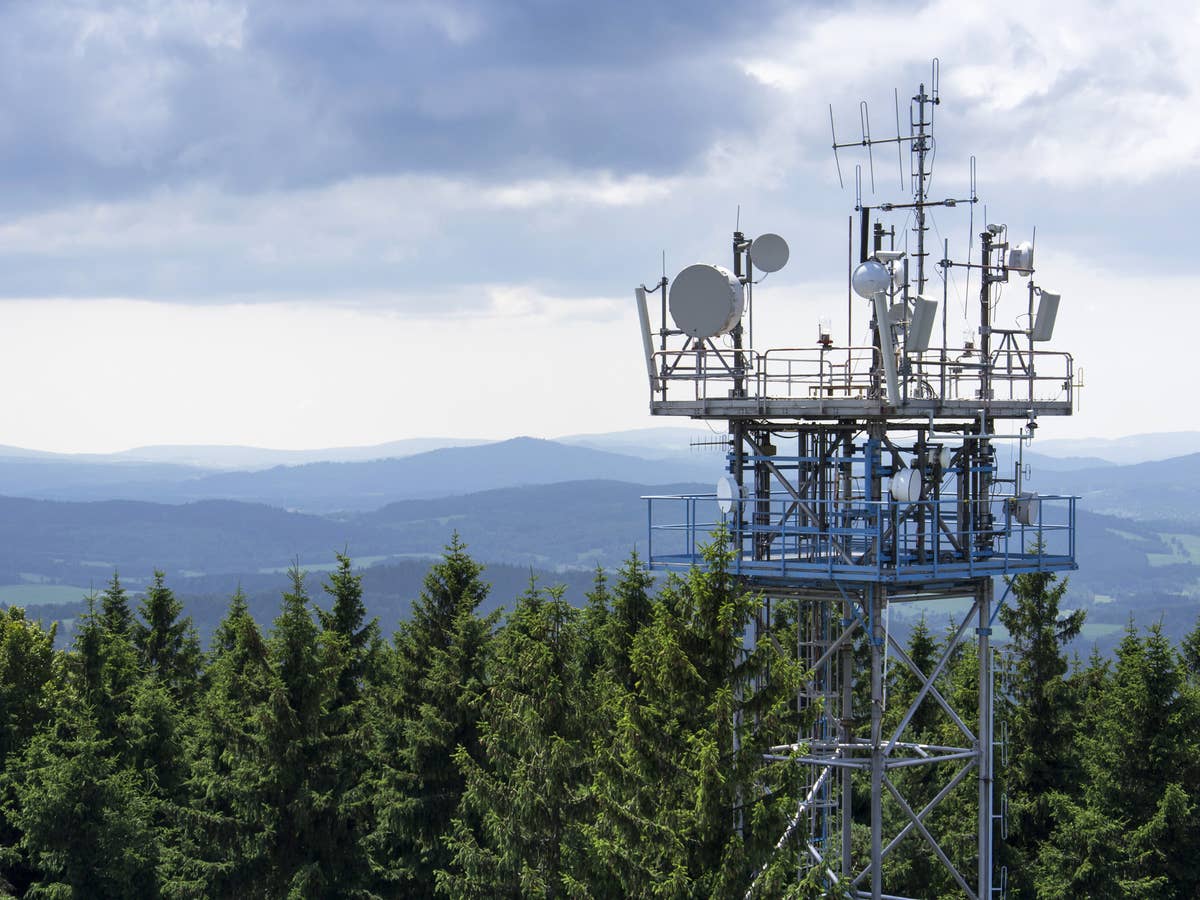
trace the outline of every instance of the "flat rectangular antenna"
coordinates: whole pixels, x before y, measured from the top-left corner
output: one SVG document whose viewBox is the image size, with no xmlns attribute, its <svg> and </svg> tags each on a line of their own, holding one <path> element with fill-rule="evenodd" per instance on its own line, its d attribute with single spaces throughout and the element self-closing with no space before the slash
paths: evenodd
<svg viewBox="0 0 1200 900">
<path fill-rule="evenodd" d="M 637 287 L 635 291 L 643 340 L 649 386 L 653 393 L 659 390 L 658 378 L 654 362 L 654 353 L 645 287 Z"/>
<path fill-rule="evenodd" d="M 894 405 L 900 403 L 899 383 L 897 370 L 895 341 L 890 323 L 887 296 L 881 291 L 873 296 L 876 315 L 876 324 L 879 337 L 880 351 L 885 372 L 887 397 L 887 401 Z"/>
<path fill-rule="evenodd" d="M 1040 294 L 1040 299 L 1033 327 L 1031 333 L 1031 340 L 1040 342 L 1049 341 L 1052 337 L 1061 295 L 1048 292 L 1043 290 Z"/>
<path fill-rule="evenodd" d="M 936 320 L 938 301 L 919 296 L 915 300 L 912 317 L 907 329 L 905 348 L 907 353 L 922 353 L 929 349 L 933 326 Z"/>
</svg>

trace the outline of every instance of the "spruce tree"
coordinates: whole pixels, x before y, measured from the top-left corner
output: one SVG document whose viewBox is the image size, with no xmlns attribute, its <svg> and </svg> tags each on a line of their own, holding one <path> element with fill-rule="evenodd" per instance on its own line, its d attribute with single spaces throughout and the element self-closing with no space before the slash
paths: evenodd
<svg viewBox="0 0 1200 900">
<path fill-rule="evenodd" d="M 796 767 L 762 765 L 762 755 L 770 745 L 793 742 L 800 726 L 794 710 L 801 669 L 770 640 L 760 641 L 751 653 L 744 649 L 744 634 L 761 600 L 741 590 L 731 570 L 732 556 L 725 533 L 720 531 L 703 551 L 706 567 L 669 580 L 651 604 L 649 619 L 632 637 L 627 685 L 617 684 L 607 706 L 617 718 L 611 742 L 597 748 L 593 792 L 597 810 L 588 832 L 592 852 L 625 896 L 741 896 L 753 882 L 762 897 L 782 892 L 782 880 L 794 878 L 795 841 L 778 854 L 774 850 L 799 799 Z"/>
<path fill-rule="evenodd" d="M 617 683 L 627 690 L 633 689 L 633 676 L 630 659 L 634 640 L 639 631 L 650 621 L 652 614 L 652 603 L 650 594 L 653 578 L 646 570 L 635 549 L 619 571 L 611 599 L 612 609 L 605 622 L 607 650 L 610 670 Z"/>
<path fill-rule="evenodd" d="M 49 720 L 62 686 L 54 646 L 57 627 L 43 628 L 40 623 L 28 620 L 24 608 L 14 606 L 0 611 L 0 770 L 8 754 L 22 749 L 41 725 Z"/>
<path fill-rule="evenodd" d="M 477 607 L 487 598 L 489 586 L 481 580 L 482 566 L 472 560 L 456 532 L 439 562 L 430 568 L 409 620 L 403 623 L 395 636 L 391 678 L 379 694 L 373 715 L 378 724 L 375 750 L 380 804 L 379 821 L 369 841 L 373 863 L 382 882 L 407 895 L 429 895 L 434 889 L 436 872 L 447 869 L 451 856 L 443 840 L 458 809 L 466 781 L 454 758 L 459 749 L 473 760 L 481 757 L 478 727 L 486 686 L 486 666 L 498 613 L 480 618 Z"/>
<path fill-rule="evenodd" d="M 121 616 L 113 611 L 122 609 L 122 601 L 109 602 L 107 610 L 96 613 L 94 594 L 86 598 L 87 606 L 76 635 L 75 654 L 71 664 L 75 675 L 75 689 L 82 700 L 92 707 L 101 740 L 110 742 L 112 751 L 128 760 L 129 739 L 127 732 L 128 721 L 142 673 L 137 654 L 126 629 L 117 626 L 109 627 L 108 623 L 121 621 Z M 117 593 L 111 586 L 107 595 Z"/>
<path fill-rule="evenodd" d="M 132 638 L 142 666 L 157 676 L 177 699 L 189 700 L 198 684 L 201 661 L 200 644 L 190 617 L 181 617 L 183 607 L 165 583 L 165 574 L 155 569 L 153 581 L 139 605 L 140 620 L 132 625 Z"/>
<path fill-rule="evenodd" d="M 127 593 L 121 584 L 118 573 L 114 571 L 111 579 L 101 596 L 101 610 L 100 621 L 103 631 L 109 634 L 120 634 L 130 638 L 133 636 L 134 622 Z"/>
<path fill-rule="evenodd" d="M 0 612 L 0 773 L 11 773 L 18 767 L 19 759 L 35 735 L 53 721 L 56 710 L 62 706 L 62 694 L 66 687 L 61 658 L 54 650 L 55 626 L 45 629 L 39 623 L 28 620 L 22 607 L 11 607 Z M 12 780 L 0 775 L 0 897 L 7 891 L 20 896 L 37 876 L 19 848 L 22 833 L 10 817 L 16 803 Z"/>
<path fill-rule="evenodd" d="M 367 680 L 375 677 L 372 668 L 380 648 L 378 619 L 367 620 L 360 575 L 353 572 L 351 560 L 344 554 L 337 554 L 337 565 L 323 590 L 334 599 L 329 611 L 317 610 L 322 631 L 340 636 L 344 642 L 347 658 L 339 676 L 336 701 L 338 707 L 349 708 L 358 703 Z"/>
<path fill-rule="evenodd" d="M 271 895 L 279 881 L 273 877 L 273 852 L 284 814 L 277 801 L 276 774 L 281 762 L 273 754 L 276 745 L 269 740 L 274 718 L 285 706 L 283 689 L 261 631 L 248 613 L 240 588 L 214 637 L 212 661 L 206 674 L 208 685 L 198 699 L 193 737 L 189 744 L 189 793 L 193 799 L 188 808 L 178 810 L 177 837 L 167 857 L 168 887 L 172 896 L 233 898 Z"/>
<path fill-rule="evenodd" d="M 71 697 L 55 717 L 54 724 L 34 737 L 4 777 L 10 781 L 12 798 L 3 812 L 20 832 L 19 849 L 35 873 L 29 896 L 108 898 L 158 897 L 159 836 L 154 827 L 153 804 L 142 788 L 137 772 L 122 766 L 109 741 L 102 736 L 88 703 Z"/>
<path fill-rule="evenodd" d="M 561 587 L 542 591 L 533 584 L 518 601 L 496 643 L 491 682 L 480 731 L 483 758 L 474 758 L 461 746 L 454 756 L 466 782 L 460 815 L 455 818 L 447 844 L 454 856 L 448 871 L 438 873 L 438 892 L 448 896 L 547 897 L 579 896 L 587 887 L 579 880 L 586 867 L 583 825 L 587 811 L 589 698 L 583 670 L 581 614 L 565 601 Z"/>
<path fill-rule="evenodd" d="M 1059 816 L 1054 832 L 1042 847 L 1035 877 L 1039 897 L 1087 896 L 1189 898 L 1200 892 L 1200 881 L 1192 861 L 1200 851 L 1200 820 L 1197 816 L 1197 788 L 1200 778 L 1200 697 L 1187 681 L 1183 662 L 1156 624 L 1143 639 L 1131 622 L 1117 650 L 1115 664 L 1089 703 L 1088 729 L 1083 736 L 1083 786 L 1078 801 L 1062 792 L 1055 795 Z"/>
<path fill-rule="evenodd" d="M 611 594 L 609 589 L 607 574 L 598 565 L 594 572 L 592 589 L 587 593 L 581 625 L 581 647 L 582 661 L 585 677 L 592 677 L 605 667 L 608 654 L 607 640 L 608 620 L 611 614 Z"/>
<path fill-rule="evenodd" d="M 999 609 L 999 617 L 1010 637 L 1005 663 L 1007 691 L 997 696 L 1001 721 L 1007 722 L 1009 747 L 1008 764 L 1000 773 L 1009 801 L 1009 838 L 1002 851 L 1010 868 L 1014 897 L 1032 896 L 1031 862 L 1054 828 L 1054 793 L 1074 794 L 1081 780 L 1080 761 L 1075 754 L 1079 701 L 1069 681 L 1065 647 L 1079 635 L 1085 616 L 1083 609 L 1064 614 L 1060 609 L 1068 581 L 1059 581 L 1053 573 L 1038 572 L 1019 575 L 1010 581 L 1011 599 Z"/>
<path fill-rule="evenodd" d="M 333 762 L 325 826 L 330 868 L 329 879 L 345 896 L 366 889 L 372 880 L 364 842 L 373 829 L 377 800 L 370 784 L 370 755 L 366 751 L 373 738 L 364 693 L 374 690 L 380 676 L 381 645 L 377 620 L 366 621 L 366 608 L 362 598 L 361 575 L 354 574 L 350 558 L 338 553 L 338 564 L 323 589 L 334 599 L 329 611 L 318 610 L 326 654 L 335 651 L 342 656 L 324 730 Z"/>
<path fill-rule="evenodd" d="M 336 799 L 333 788 L 337 779 L 336 743 L 331 738 L 331 706 L 348 653 L 344 640 L 330 635 L 323 640 L 315 622 L 303 574 L 295 564 L 289 572 L 290 590 L 284 593 L 280 613 L 273 625 L 269 646 L 283 693 L 272 700 L 267 731 L 268 772 L 280 821 L 270 851 L 274 890 L 281 894 L 304 896 L 324 895 L 336 889 L 334 874 L 338 867 L 337 854 L 342 848 L 327 824 L 336 813 Z"/>
</svg>

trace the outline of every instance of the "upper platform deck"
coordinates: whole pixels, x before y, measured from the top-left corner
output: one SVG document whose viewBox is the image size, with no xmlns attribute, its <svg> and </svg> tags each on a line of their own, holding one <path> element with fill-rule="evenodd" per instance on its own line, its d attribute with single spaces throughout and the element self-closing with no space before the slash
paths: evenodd
<svg viewBox="0 0 1200 900">
<path fill-rule="evenodd" d="M 885 419 L 903 418 L 969 420 L 984 415 L 1005 420 L 1070 415 L 1074 409 L 1075 371 L 1070 353 L 1033 351 L 1006 341 L 985 363 L 975 348 L 932 351 L 909 359 L 899 372 L 900 396 L 895 403 L 887 401 L 877 366 L 871 366 L 879 351 L 871 347 L 775 348 L 763 352 L 719 346 L 711 339 L 683 350 L 655 352 L 653 362 L 655 374 L 650 406 L 651 414 L 720 419 L 754 418 L 774 420 Z"/>
</svg>

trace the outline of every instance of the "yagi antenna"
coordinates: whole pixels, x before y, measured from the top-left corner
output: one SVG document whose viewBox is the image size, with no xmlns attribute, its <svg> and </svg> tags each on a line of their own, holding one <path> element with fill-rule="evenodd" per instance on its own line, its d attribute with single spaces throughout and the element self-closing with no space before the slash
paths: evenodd
<svg viewBox="0 0 1200 900">
<path fill-rule="evenodd" d="M 897 148 L 901 190 L 905 188 L 904 179 L 904 174 L 903 157 L 898 106 L 898 88 L 894 88 L 894 98 L 896 129 L 896 142 Z"/>
<path fill-rule="evenodd" d="M 832 140 L 832 144 L 839 181 L 839 187 L 844 189 L 844 182 L 842 176 L 838 154 L 839 145 L 837 141 L 836 132 L 834 125 L 833 110 L 832 104 L 829 104 L 829 110 Z"/>
<path fill-rule="evenodd" d="M 875 188 L 873 162 L 873 143 L 870 136 L 869 115 L 868 105 L 866 99 L 860 102 L 860 121 L 862 133 L 862 144 L 867 148 L 868 152 L 870 174 L 871 190 L 873 195 L 875 192 Z"/>
</svg>

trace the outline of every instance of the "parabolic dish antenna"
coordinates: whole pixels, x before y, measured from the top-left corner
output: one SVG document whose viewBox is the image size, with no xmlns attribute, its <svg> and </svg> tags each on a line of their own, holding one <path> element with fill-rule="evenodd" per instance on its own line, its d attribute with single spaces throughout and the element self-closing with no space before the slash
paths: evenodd
<svg viewBox="0 0 1200 900">
<path fill-rule="evenodd" d="M 694 264 L 681 271 L 670 286 L 669 306 L 672 317 L 678 328 L 693 338 L 709 338 L 732 330 L 741 319 L 744 307 L 743 287 L 738 279 L 723 267 L 704 264 Z"/>
<path fill-rule="evenodd" d="M 716 486 L 716 494 L 718 507 L 722 514 L 729 514 L 734 508 L 737 501 L 741 499 L 742 493 L 736 481 L 732 476 L 727 474 L 719 479 Z"/>
<path fill-rule="evenodd" d="M 765 233 L 754 239 L 750 247 L 750 257 L 754 267 L 765 273 L 772 273 L 778 271 L 784 267 L 788 261 L 790 252 L 788 245 L 781 236 L 771 233 Z"/>
<path fill-rule="evenodd" d="M 876 260 L 868 259 L 854 268 L 851 278 L 852 287 L 859 296 L 868 299 L 887 290 L 891 283 L 891 275 L 886 266 Z"/>
</svg>

